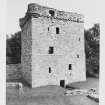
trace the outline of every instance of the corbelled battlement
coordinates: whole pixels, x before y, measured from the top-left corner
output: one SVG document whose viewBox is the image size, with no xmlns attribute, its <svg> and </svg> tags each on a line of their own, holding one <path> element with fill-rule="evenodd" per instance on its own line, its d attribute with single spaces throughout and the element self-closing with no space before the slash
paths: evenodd
<svg viewBox="0 0 105 105">
<path fill-rule="evenodd" d="M 84 22 L 84 16 L 83 15 L 71 12 L 68 12 L 60 11 L 56 9 L 51 8 L 39 5 L 35 3 L 32 3 L 28 5 L 28 10 L 27 8 L 26 16 L 25 17 L 20 19 L 20 26 L 23 26 L 27 19 L 28 19 L 32 16 L 36 17 L 34 18 L 39 17 L 43 17 L 52 18 L 60 20 L 64 21 L 63 20 L 75 22 L 82 23 Z"/>
<path fill-rule="evenodd" d="M 32 13 L 32 14 L 36 13 L 40 15 L 41 16 L 48 16 L 49 17 L 50 16 L 56 18 L 62 19 L 66 19 L 72 21 L 79 22 L 83 22 L 83 15 L 77 14 L 78 13 L 69 12 L 59 11 L 59 10 L 47 7 L 38 5 L 39 4 L 32 3 L 28 5 L 28 8 L 27 13 Z"/>
</svg>

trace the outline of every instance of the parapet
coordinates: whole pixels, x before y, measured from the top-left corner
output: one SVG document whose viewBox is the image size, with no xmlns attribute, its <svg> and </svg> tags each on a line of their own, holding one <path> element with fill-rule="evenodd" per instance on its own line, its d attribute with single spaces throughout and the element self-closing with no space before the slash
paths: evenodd
<svg viewBox="0 0 105 105">
<path fill-rule="evenodd" d="M 52 18 L 60 20 L 73 21 L 71 22 L 83 23 L 84 21 L 84 16 L 83 15 L 71 12 L 68 12 L 60 11 L 56 9 L 51 8 L 39 5 L 35 3 L 30 3 L 29 5 L 28 3 L 28 8 L 26 14 L 26 16 L 25 17 L 20 19 L 20 26 L 22 26 L 24 24 L 25 20 L 26 20 L 32 16 L 37 17 L 45 17 Z"/>
</svg>

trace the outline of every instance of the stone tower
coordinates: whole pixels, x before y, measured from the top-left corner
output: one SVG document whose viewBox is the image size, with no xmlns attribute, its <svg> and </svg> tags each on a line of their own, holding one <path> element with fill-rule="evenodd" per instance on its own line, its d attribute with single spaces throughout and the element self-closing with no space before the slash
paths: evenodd
<svg viewBox="0 0 105 105">
<path fill-rule="evenodd" d="M 22 44 L 22 48 L 21 52 L 22 54 L 21 58 L 22 68 L 22 72 L 24 80 L 32 86 L 32 88 L 46 85 L 59 85 L 63 86 L 66 84 L 79 81 L 83 81 L 86 80 L 85 56 L 84 45 L 84 24 L 83 15 L 75 13 L 69 12 L 60 11 L 55 9 L 42 6 L 39 5 L 34 3 L 32 3 L 28 5 L 28 9 L 26 14 L 25 17 L 20 19 L 20 26 L 22 30 L 21 38 Z"/>
</svg>

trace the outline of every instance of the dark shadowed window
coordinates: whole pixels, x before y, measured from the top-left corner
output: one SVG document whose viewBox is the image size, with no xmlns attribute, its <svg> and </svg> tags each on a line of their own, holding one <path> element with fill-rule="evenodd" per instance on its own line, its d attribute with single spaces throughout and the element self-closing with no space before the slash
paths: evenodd
<svg viewBox="0 0 105 105">
<path fill-rule="evenodd" d="M 49 47 L 49 54 L 53 54 L 54 52 L 54 48 L 53 47 Z"/>
<path fill-rule="evenodd" d="M 80 37 L 78 40 L 80 41 Z"/>
<path fill-rule="evenodd" d="M 49 67 L 49 73 L 51 73 L 51 67 Z"/>
<path fill-rule="evenodd" d="M 59 27 L 56 27 L 56 34 L 59 34 Z"/>
<path fill-rule="evenodd" d="M 48 26 L 48 30 L 49 32 L 49 28 Z"/>
<path fill-rule="evenodd" d="M 69 64 L 69 70 L 72 70 L 72 66 L 73 65 Z"/>
<path fill-rule="evenodd" d="M 79 58 L 79 55 L 77 53 L 77 58 Z"/>
<path fill-rule="evenodd" d="M 55 13 L 54 12 L 53 10 L 49 10 L 49 14 L 53 17 Z"/>
</svg>

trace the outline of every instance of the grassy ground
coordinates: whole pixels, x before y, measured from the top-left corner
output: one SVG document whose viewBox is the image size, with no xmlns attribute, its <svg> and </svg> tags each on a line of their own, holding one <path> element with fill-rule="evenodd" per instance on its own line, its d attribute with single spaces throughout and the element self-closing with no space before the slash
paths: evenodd
<svg viewBox="0 0 105 105">
<path fill-rule="evenodd" d="M 99 78 L 96 78 L 91 77 L 87 78 L 87 80 L 83 82 L 79 82 L 70 84 L 68 86 L 80 89 L 85 89 L 96 88 L 96 93 L 99 94 Z"/>
<path fill-rule="evenodd" d="M 62 88 L 58 86 L 46 86 L 32 89 L 27 87 L 28 86 L 24 86 L 24 93 L 19 95 L 19 93 L 18 89 L 12 87 L 8 87 L 6 92 L 7 92 L 6 98 L 6 102 L 7 104 L 5 105 L 98 105 L 98 103 L 90 99 L 85 96 L 65 96 L 64 93 L 65 89 Z M 98 80 L 89 79 L 88 81 L 91 80 L 90 82 L 85 82 L 81 85 L 76 83 L 71 85 L 75 85 L 78 89 L 80 87 L 84 88 L 88 86 L 89 88 L 89 84 L 95 83 L 93 86 L 91 85 L 92 88 L 96 87 L 96 83 L 94 82 Z M 84 87 L 84 83 L 88 85 L 86 86 Z"/>
</svg>

